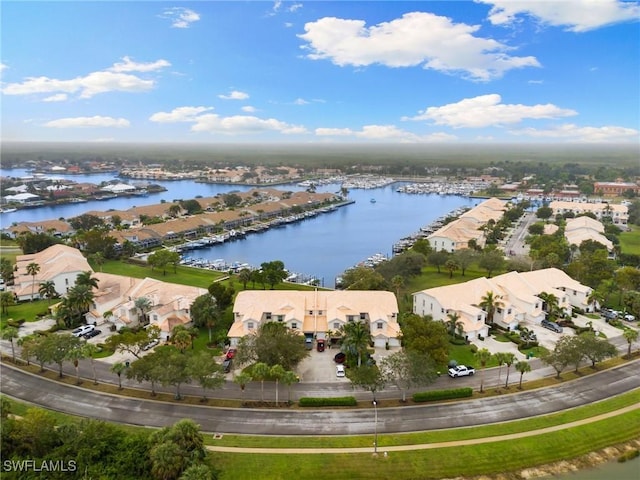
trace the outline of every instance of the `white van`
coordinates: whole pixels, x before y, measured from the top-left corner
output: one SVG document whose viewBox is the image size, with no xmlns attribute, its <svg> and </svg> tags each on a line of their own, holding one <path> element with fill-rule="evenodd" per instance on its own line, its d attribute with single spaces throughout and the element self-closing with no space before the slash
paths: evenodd
<svg viewBox="0 0 640 480">
<path fill-rule="evenodd" d="M 339 377 L 345 377 L 345 369 L 344 365 L 337 365 L 336 368 L 336 376 Z"/>
</svg>

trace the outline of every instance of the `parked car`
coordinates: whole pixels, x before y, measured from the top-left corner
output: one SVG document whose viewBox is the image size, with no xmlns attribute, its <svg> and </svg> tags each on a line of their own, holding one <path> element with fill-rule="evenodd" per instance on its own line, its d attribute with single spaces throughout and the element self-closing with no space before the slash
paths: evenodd
<svg viewBox="0 0 640 480">
<path fill-rule="evenodd" d="M 77 328 L 72 331 L 72 335 L 75 337 L 81 337 L 95 329 L 95 325 L 84 325 Z"/>
<path fill-rule="evenodd" d="M 147 351 L 148 350 L 154 347 L 159 344 L 159 340 L 155 339 L 143 346 L 143 350 Z"/>
<path fill-rule="evenodd" d="M 624 314 L 624 320 L 629 321 L 635 321 L 636 317 L 634 315 L 630 314 L 626 313 L 628 314 Z"/>
<path fill-rule="evenodd" d="M 339 377 L 345 377 L 346 373 L 345 372 L 345 367 L 342 365 L 337 365 L 336 368 L 336 376 Z"/>
<path fill-rule="evenodd" d="M 561 333 L 563 332 L 563 328 L 558 324 L 554 322 L 547 320 L 542 320 L 541 325 L 543 327 L 553 331 L 557 333 Z"/>
<path fill-rule="evenodd" d="M 229 373 L 231 370 L 232 364 L 232 360 L 231 358 L 227 358 L 223 361 L 222 366 L 222 368 L 224 372 L 225 373 Z"/>
<path fill-rule="evenodd" d="M 346 358 L 346 354 L 343 352 L 338 352 L 334 357 L 334 362 L 341 364 L 345 362 Z"/>
<path fill-rule="evenodd" d="M 325 349 L 325 340 L 323 339 L 318 339 L 317 342 L 317 351 L 319 352 L 323 352 Z"/>
<path fill-rule="evenodd" d="M 313 348 L 313 338 L 309 337 L 306 337 L 305 340 L 305 348 L 308 350 L 312 350 Z"/>
<path fill-rule="evenodd" d="M 101 330 L 97 329 L 93 329 L 83 335 L 83 338 L 88 339 L 92 338 L 99 335 L 101 332 L 102 334 Z"/>
<path fill-rule="evenodd" d="M 448 373 L 451 378 L 454 378 L 464 376 L 473 376 L 475 373 L 475 369 L 464 365 L 459 365 L 449 368 Z"/>
<path fill-rule="evenodd" d="M 602 310 L 601 308 L 601 313 L 606 320 L 613 320 L 618 318 L 618 312 L 607 308 L 603 308 Z"/>
</svg>

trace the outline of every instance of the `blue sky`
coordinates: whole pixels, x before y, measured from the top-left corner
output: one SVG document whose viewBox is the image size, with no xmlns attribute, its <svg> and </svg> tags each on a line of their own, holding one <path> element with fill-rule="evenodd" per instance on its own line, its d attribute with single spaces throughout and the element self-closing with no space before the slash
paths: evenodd
<svg viewBox="0 0 640 480">
<path fill-rule="evenodd" d="M 548 1 L 481 0 L 436 2 L 364 1 L 291 1 L 59 2 L 3 1 L 1 7 L 2 141 L 170 142 L 201 143 L 233 142 L 306 143 L 384 142 L 389 143 L 523 142 L 542 143 L 638 143 L 640 139 L 640 6 L 638 2 L 575 0 Z"/>
</svg>

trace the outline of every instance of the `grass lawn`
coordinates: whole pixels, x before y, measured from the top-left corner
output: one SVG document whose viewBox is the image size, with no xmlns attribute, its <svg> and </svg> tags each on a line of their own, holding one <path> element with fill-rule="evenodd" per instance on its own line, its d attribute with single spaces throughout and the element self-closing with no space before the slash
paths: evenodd
<svg viewBox="0 0 640 480">
<path fill-rule="evenodd" d="M 48 314 L 49 312 L 48 308 L 54 303 L 54 301 L 50 302 L 47 300 L 36 300 L 32 302 L 28 301 L 16 304 L 7 308 L 8 312 L 6 315 L 2 314 L 0 318 L 4 321 L 9 318 L 16 320 L 24 319 L 28 322 L 38 320 L 37 315 Z"/>
<path fill-rule="evenodd" d="M 479 277 L 487 276 L 486 270 L 480 269 L 476 262 L 465 270 L 465 277 L 458 271 L 454 272 L 452 278 L 449 278 L 449 273 L 442 266 L 439 274 L 437 268 L 432 266 L 423 267 L 421 276 L 411 278 L 406 286 L 406 290 L 410 292 L 414 292 L 426 289 L 465 282 Z M 492 277 L 505 272 L 493 272 Z"/>
<path fill-rule="evenodd" d="M 117 260 L 110 260 L 100 267 L 91 265 L 95 272 L 101 271 L 108 273 L 137 278 L 143 278 L 147 277 L 156 279 L 165 282 L 174 283 L 204 288 L 208 288 L 213 281 L 226 275 L 222 273 L 206 269 L 202 269 L 182 266 L 178 266 L 175 274 L 172 267 L 168 267 L 165 276 L 160 268 L 152 270 L 151 267 L 129 263 Z"/>
<path fill-rule="evenodd" d="M 627 232 L 622 232 L 619 236 L 621 251 L 622 253 L 640 255 L 640 226 L 628 225 L 632 229 Z"/>
</svg>

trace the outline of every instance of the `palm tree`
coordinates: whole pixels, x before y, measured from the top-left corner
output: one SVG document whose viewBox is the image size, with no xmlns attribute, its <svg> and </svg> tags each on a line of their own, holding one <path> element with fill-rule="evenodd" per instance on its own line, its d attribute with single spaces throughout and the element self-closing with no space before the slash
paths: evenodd
<svg viewBox="0 0 640 480">
<path fill-rule="evenodd" d="M 401 290 L 405 285 L 405 280 L 403 276 L 399 275 L 395 275 L 391 280 L 391 284 L 395 291 L 397 299 L 398 297 L 399 299 Z"/>
<path fill-rule="evenodd" d="M 113 364 L 110 370 L 118 376 L 118 389 L 122 391 L 121 376 L 124 371 L 125 371 L 126 367 L 124 363 L 120 362 L 115 362 L 117 363 Z"/>
<path fill-rule="evenodd" d="M 85 313 L 89 311 L 93 303 L 94 295 L 91 287 L 87 285 L 81 284 L 75 286 L 71 289 L 69 291 L 65 300 L 74 316 L 74 321 L 77 321 Z"/>
<path fill-rule="evenodd" d="M 505 352 L 498 352 L 493 355 L 495 360 L 497 361 L 499 368 L 498 381 L 500 381 L 501 374 L 501 370 L 502 366 L 505 362 Z"/>
<path fill-rule="evenodd" d="M 233 378 L 233 382 L 239 385 L 239 386 L 241 390 L 242 398 L 244 398 L 244 393 L 246 386 L 249 382 L 253 380 L 252 376 L 245 372 L 241 372 Z"/>
<path fill-rule="evenodd" d="M 94 264 L 100 268 L 100 272 L 102 272 L 102 268 L 105 262 L 105 258 L 103 254 L 101 252 L 97 252 L 90 255 L 89 256 L 89 260 L 93 262 Z"/>
<path fill-rule="evenodd" d="M 135 307 L 139 310 L 141 318 L 142 316 L 142 324 L 146 324 L 147 320 L 146 315 L 151 309 L 153 305 L 150 299 L 146 297 L 137 297 L 134 302 Z"/>
<path fill-rule="evenodd" d="M 281 365 L 275 365 L 271 367 L 269 375 L 275 379 L 276 393 L 276 406 L 278 405 L 279 381 L 284 376 L 286 372 Z"/>
<path fill-rule="evenodd" d="M 86 351 L 84 347 L 86 344 L 77 343 L 73 345 L 71 349 L 66 353 L 66 359 L 72 361 L 76 371 L 76 385 L 81 385 L 79 370 L 79 360 L 80 360 L 86 357 Z"/>
<path fill-rule="evenodd" d="M 239 271 L 238 276 L 239 280 L 243 285 L 243 289 L 247 289 L 247 284 L 251 279 L 251 270 L 247 268 L 244 268 Z"/>
<path fill-rule="evenodd" d="M 458 313 L 454 311 L 455 312 L 448 313 L 447 316 L 448 320 L 446 322 L 447 328 L 449 332 L 452 337 L 456 332 L 456 328 L 457 324 L 460 319 L 460 317 Z"/>
<path fill-rule="evenodd" d="M 450 258 L 445 263 L 445 269 L 449 271 L 449 278 L 452 278 L 454 271 L 458 270 L 459 266 L 458 262 L 454 259 Z"/>
<path fill-rule="evenodd" d="M 11 345 L 12 353 L 12 358 L 14 364 L 15 362 L 14 338 L 15 340 L 19 337 L 17 328 L 10 326 L 6 326 L 2 331 L 1 335 L 2 339 L 10 341 Z"/>
<path fill-rule="evenodd" d="M 96 371 L 95 366 L 95 356 L 98 352 L 98 348 L 95 344 L 86 342 L 83 346 L 84 354 L 84 358 L 89 358 L 91 363 L 93 374 L 94 385 L 98 384 Z"/>
<path fill-rule="evenodd" d="M 487 364 L 492 356 L 488 349 L 484 348 L 476 351 L 476 356 L 481 366 L 481 376 L 480 393 L 483 393 L 484 375 L 484 370 Z"/>
<path fill-rule="evenodd" d="M 523 375 L 526 373 L 531 371 L 531 367 L 529 363 L 525 361 L 518 361 L 515 366 L 516 370 L 520 373 L 520 376 L 519 389 L 522 389 L 522 383 Z"/>
<path fill-rule="evenodd" d="M 6 291 L 1 293 L 0 294 L 0 306 L 2 314 L 8 314 L 8 307 L 15 304 L 15 298 L 13 292 Z"/>
<path fill-rule="evenodd" d="M 371 335 L 367 324 L 361 321 L 347 323 L 343 327 L 343 338 L 342 347 L 358 357 L 357 366 L 360 367 L 362 358 L 362 352 L 365 351 L 369 344 L 371 339 Z"/>
<path fill-rule="evenodd" d="M 77 275 L 75 284 L 76 286 L 83 285 L 91 288 L 92 289 L 97 289 L 98 287 L 99 280 L 91 275 L 94 273 L 91 270 L 82 272 Z"/>
<path fill-rule="evenodd" d="M 176 203 L 174 203 L 169 207 L 167 211 L 170 216 L 173 217 L 177 217 L 180 213 L 182 209 L 180 205 Z"/>
<path fill-rule="evenodd" d="M 39 284 L 39 291 L 38 289 L 39 295 L 43 298 L 47 298 L 50 304 L 51 299 L 56 297 L 58 294 L 53 281 L 48 280 Z"/>
<path fill-rule="evenodd" d="M 286 371 L 284 375 L 283 375 L 281 379 L 284 384 L 287 385 L 288 389 L 288 399 L 287 403 L 291 404 L 291 385 L 299 381 L 299 377 L 292 371 Z"/>
<path fill-rule="evenodd" d="M 496 294 L 492 291 L 488 291 L 481 299 L 479 305 L 483 310 L 487 312 L 487 323 L 492 324 L 494 323 L 494 316 L 497 309 L 503 304 L 501 296 Z"/>
<path fill-rule="evenodd" d="M 561 314 L 561 310 L 559 306 L 559 299 L 553 294 L 545 292 L 541 292 L 538 296 L 544 303 L 544 310 L 547 312 L 549 321 L 553 321 L 558 318 Z"/>
<path fill-rule="evenodd" d="M 259 363 L 254 364 L 251 371 L 251 375 L 254 380 L 259 380 L 261 383 L 261 401 L 265 402 L 264 401 L 264 380 L 268 377 L 270 373 L 270 369 L 267 364 L 262 362 L 257 362 Z"/>
<path fill-rule="evenodd" d="M 173 329 L 172 336 L 172 340 L 175 346 L 183 353 L 187 347 L 191 344 L 191 335 L 188 329 L 182 325 L 178 325 Z"/>
<path fill-rule="evenodd" d="M 510 352 L 508 352 L 504 354 L 504 364 L 505 362 L 507 368 L 506 372 L 506 377 L 505 388 L 508 388 L 509 374 L 511 365 L 515 362 L 516 358 L 514 354 Z"/>
<path fill-rule="evenodd" d="M 34 297 L 35 282 L 35 278 L 37 274 L 40 270 L 40 266 L 36 263 L 34 262 L 30 262 L 26 267 L 27 274 L 32 276 L 32 288 L 31 301 L 33 301 Z"/>
<path fill-rule="evenodd" d="M 623 333 L 623 337 L 627 340 L 628 344 L 628 348 L 627 357 L 629 359 L 631 359 L 631 347 L 634 342 L 638 340 L 639 335 L 639 331 L 630 328 L 626 328 Z"/>
</svg>

